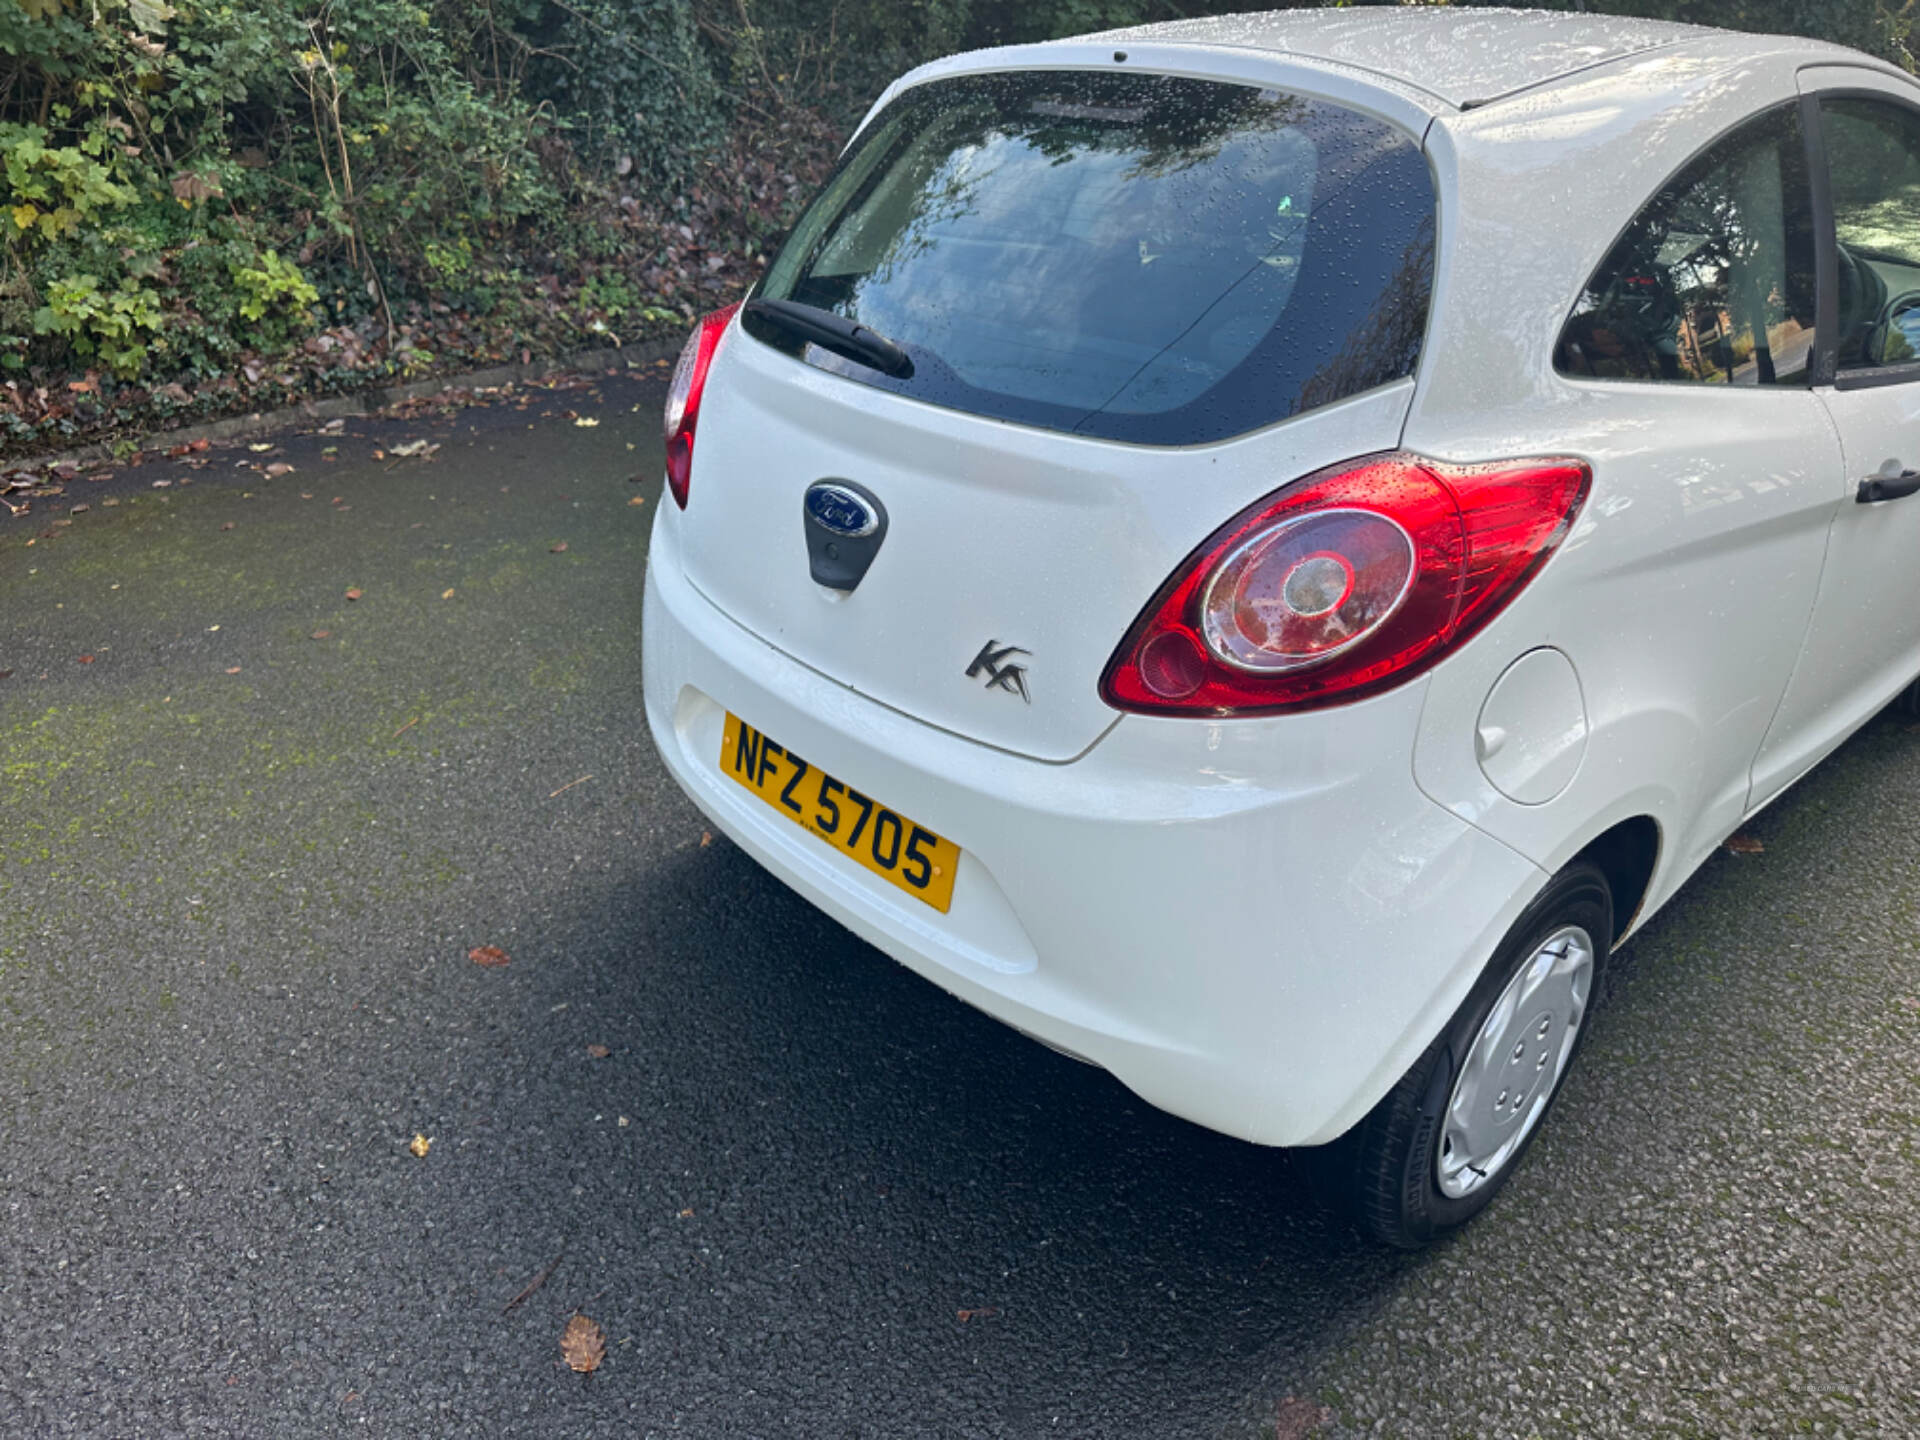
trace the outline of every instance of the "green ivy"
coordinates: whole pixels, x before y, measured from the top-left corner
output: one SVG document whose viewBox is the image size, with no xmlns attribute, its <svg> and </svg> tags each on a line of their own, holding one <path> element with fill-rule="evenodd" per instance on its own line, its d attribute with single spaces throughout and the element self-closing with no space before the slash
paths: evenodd
<svg viewBox="0 0 1920 1440">
<path fill-rule="evenodd" d="M 124 280 L 113 290 L 104 289 L 98 277 L 90 274 L 77 274 L 56 279 L 48 288 L 46 303 L 33 315 L 35 333 L 63 337 L 80 357 L 97 358 L 123 379 L 138 374 L 147 356 L 149 341 L 161 332 L 163 320 L 156 296 L 136 281 Z"/>
</svg>

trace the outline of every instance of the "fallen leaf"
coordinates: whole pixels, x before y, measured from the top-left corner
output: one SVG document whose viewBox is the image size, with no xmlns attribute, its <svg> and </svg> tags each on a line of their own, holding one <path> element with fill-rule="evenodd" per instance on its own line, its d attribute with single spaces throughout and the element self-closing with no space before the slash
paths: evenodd
<svg viewBox="0 0 1920 1440">
<path fill-rule="evenodd" d="M 389 453 L 397 457 L 406 458 L 419 457 L 424 458 L 429 457 L 440 448 L 439 444 L 430 442 L 423 438 L 392 446 Z"/>
<path fill-rule="evenodd" d="M 565 553 L 568 549 L 568 544 L 564 541 L 556 543 L 550 547 L 550 553 Z"/>
<path fill-rule="evenodd" d="M 643 496 L 634 496 L 627 502 L 629 506 L 642 506 L 646 504 L 646 498 Z"/>
<path fill-rule="evenodd" d="M 573 423 L 578 427 L 583 428 L 593 428 L 598 426 L 600 422 L 597 418 L 581 416 L 576 418 Z"/>
<path fill-rule="evenodd" d="M 684 1208 L 678 1212 L 678 1218 L 685 1219 L 693 1218 L 695 1213 L 693 1209 L 689 1208 Z"/>
<path fill-rule="evenodd" d="M 158 479 L 152 482 L 152 488 L 160 489 L 169 488 L 172 483 L 170 480 L 162 479 Z"/>
<path fill-rule="evenodd" d="M 469 951 L 468 958 L 474 963 L 484 967 L 495 968 L 507 965 L 510 961 L 509 955 L 497 946 L 488 945 L 475 947 Z"/>
<path fill-rule="evenodd" d="M 382 460 L 386 458 L 386 452 L 382 449 L 377 448 L 372 451 L 372 458 L 375 460 Z M 302 497 L 306 499 L 311 497 Z"/>
<path fill-rule="evenodd" d="M 90 505 L 83 503 L 70 507 L 70 514 L 80 514 L 89 511 Z"/>
<path fill-rule="evenodd" d="M 705 848 L 711 845 L 713 836 L 710 831 L 703 831 L 699 842 L 701 848 Z"/>
<path fill-rule="evenodd" d="M 285 462 L 276 462 L 267 466 L 264 473 L 270 478 L 277 478 L 294 472 L 295 467 Z"/>
<path fill-rule="evenodd" d="M 1275 1434 L 1276 1440 L 1306 1440 L 1331 1420 L 1330 1408 L 1301 1397 L 1289 1395 L 1279 1403 L 1276 1417 Z"/>
<path fill-rule="evenodd" d="M 1765 847 L 1763 842 L 1756 836 L 1749 832 L 1741 831 L 1730 836 L 1724 843 L 1724 848 L 1734 854 L 1755 854 L 1764 853 Z"/>
<path fill-rule="evenodd" d="M 417 1132 L 407 1147 L 416 1158 L 426 1158 L 432 1143 L 431 1138 Z"/>
<path fill-rule="evenodd" d="M 5 680 L 11 677 L 15 673 L 11 668 L 4 670 L 0 670 L 0 680 Z"/>
<path fill-rule="evenodd" d="M 599 1044 L 589 1044 L 586 1048 L 587 1053 L 591 1058 L 600 1059 L 610 1058 L 611 1052 L 609 1047 Z"/>
<path fill-rule="evenodd" d="M 236 675 L 241 673 L 241 666 L 234 666 L 226 669 L 225 673 L 229 675 Z"/>
<path fill-rule="evenodd" d="M 251 452 L 258 453 L 266 453 L 274 448 L 272 444 L 267 442 L 250 443 L 248 448 Z"/>
<path fill-rule="evenodd" d="M 455 592 L 455 588 L 449 588 L 442 592 L 441 598 L 444 600 L 453 598 Z"/>
<path fill-rule="evenodd" d="M 560 1339 L 562 1355 L 569 1367 L 576 1373 L 587 1374 L 597 1370 L 604 1360 L 606 1351 L 606 1337 L 602 1327 L 587 1317 L 577 1314 L 568 1321 Z"/>
<path fill-rule="evenodd" d="M 78 657 L 78 663 L 85 664 L 91 664 L 95 662 L 95 655 L 90 654 L 84 654 Z"/>
<path fill-rule="evenodd" d="M 994 1307 L 981 1307 L 977 1308 L 962 1308 L 957 1311 L 958 1320 L 962 1323 L 977 1318 L 988 1318 L 998 1314 L 998 1309 Z"/>
<path fill-rule="evenodd" d="M 225 522 L 219 527 L 222 532 L 232 531 L 235 527 L 234 521 Z"/>
<path fill-rule="evenodd" d="M 345 598 L 350 601 L 357 601 L 363 598 L 364 592 L 358 588 L 350 588 L 345 591 Z"/>
<path fill-rule="evenodd" d="M 315 640 L 322 640 L 330 638 L 331 632 L 323 629 L 312 632 L 311 638 Z"/>
</svg>

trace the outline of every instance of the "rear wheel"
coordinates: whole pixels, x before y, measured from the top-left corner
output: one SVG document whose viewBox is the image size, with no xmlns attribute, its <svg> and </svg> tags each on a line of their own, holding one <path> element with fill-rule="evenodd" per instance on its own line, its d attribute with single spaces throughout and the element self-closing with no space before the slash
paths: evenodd
<svg viewBox="0 0 1920 1440">
<path fill-rule="evenodd" d="M 1373 1111 L 1337 1142 L 1305 1153 L 1325 1197 L 1375 1239 L 1402 1248 L 1418 1248 L 1465 1224 L 1497 1195 L 1537 1132 L 1583 1040 L 1612 938 L 1612 908 L 1605 877 L 1595 865 L 1580 861 L 1558 874 L 1513 925 L 1481 978 L 1439 1037 Z"/>
</svg>

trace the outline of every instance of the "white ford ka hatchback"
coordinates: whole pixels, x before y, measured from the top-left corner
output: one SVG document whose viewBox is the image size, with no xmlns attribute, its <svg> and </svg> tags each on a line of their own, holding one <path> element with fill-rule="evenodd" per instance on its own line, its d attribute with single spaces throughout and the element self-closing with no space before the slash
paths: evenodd
<svg viewBox="0 0 1920 1440">
<path fill-rule="evenodd" d="M 1804 42 L 1602 17 L 1409 8 L 1215 18 L 961 56 L 912 72 L 883 95 L 748 301 L 702 320 L 680 361 L 667 411 L 668 488 L 652 536 L 644 620 L 645 708 L 665 764 L 712 821 L 785 883 L 904 964 L 1013 1027 L 1105 1068 L 1153 1105 L 1256 1143 L 1297 1147 L 1372 1235 L 1415 1246 L 1471 1218 L 1508 1178 L 1576 1055 L 1609 953 L 1727 837 L 1920 674 L 1920 460 L 1920 84 L 1863 54 Z"/>
</svg>

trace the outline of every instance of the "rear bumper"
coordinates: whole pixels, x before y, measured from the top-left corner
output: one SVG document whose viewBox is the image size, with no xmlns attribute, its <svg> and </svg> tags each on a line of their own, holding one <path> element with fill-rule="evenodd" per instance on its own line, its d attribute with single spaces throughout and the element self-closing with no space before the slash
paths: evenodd
<svg viewBox="0 0 1920 1440">
<path fill-rule="evenodd" d="M 647 718 L 668 770 L 710 819 L 766 868 L 858 935 L 970 1004 L 1037 1038 L 1101 1065 L 1150 1103 L 1214 1129 L 1268 1145 L 1318 1144 L 1342 1133 L 1388 1090 L 1453 1011 L 1504 931 L 1545 878 L 1530 862 L 1426 799 L 1412 780 L 1412 752 L 1426 681 L 1351 707 L 1284 719 L 1213 722 L 1126 716 L 1078 761 L 1057 765 L 1012 756 L 907 718 L 824 677 L 737 626 L 692 588 L 680 569 L 673 516 L 661 507 L 646 582 L 643 653 Z M 772 812 L 718 769 L 727 709 L 830 773 L 955 841 L 963 850 L 950 914 L 942 915 L 887 884 Z"/>
</svg>

